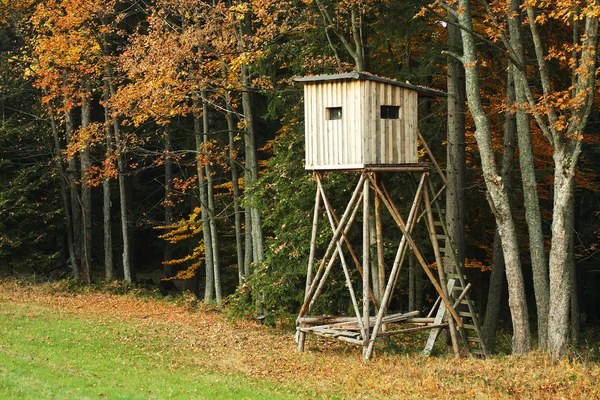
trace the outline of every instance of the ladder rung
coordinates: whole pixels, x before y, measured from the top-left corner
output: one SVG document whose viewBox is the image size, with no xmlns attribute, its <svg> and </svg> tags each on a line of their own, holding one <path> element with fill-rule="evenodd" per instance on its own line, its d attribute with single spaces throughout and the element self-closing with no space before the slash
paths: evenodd
<svg viewBox="0 0 600 400">
<path fill-rule="evenodd" d="M 455 291 L 462 291 L 463 289 L 463 287 L 461 286 L 454 286 L 453 289 Z"/>
<path fill-rule="evenodd" d="M 474 354 L 485 356 L 485 354 L 482 350 L 474 349 L 470 349 L 470 351 L 473 355 Z"/>
<path fill-rule="evenodd" d="M 476 329 L 475 325 L 469 324 L 464 324 L 462 325 L 464 329 L 476 330 L 474 329 Z"/>
<path fill-rule="evenodd" d="M 464 317 L 468 317 L 473 318 L 473 315 L 469 312 L 458 312 L 459 316 Z"/>
<path fill-rule="evenodd" d="M 460 277 L 460 275 L 459 274 L 451 273 L 446 273 L 447 277 L 459 279 Z M 467 279 L 467 276 L 465 275 L 463 275 L 463 279 Z"/>
<path fill-rule="evenodd" d="M 442 234 L 436 234 L 436 238 L 439 240 L 443 240 L 445 241 L 447 240 L 447 236 Z"/>
<path fill-rule="evenodd" d="M 481 339 L 478 337 L 474 337 L 468 336 L 467 339 L 469 341 L 477 342 L 481 342 Z"/>
</svg>

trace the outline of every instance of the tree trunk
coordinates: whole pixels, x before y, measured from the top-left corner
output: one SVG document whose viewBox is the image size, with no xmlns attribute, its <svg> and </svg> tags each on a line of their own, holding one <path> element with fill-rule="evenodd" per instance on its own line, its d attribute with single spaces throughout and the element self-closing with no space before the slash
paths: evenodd
<svg viewBox="0 0 600 400">
<path fill-rule="evenodd" d="M 559 151 L 554 154 L 555 167 L 553 217 L 552 228 L 552 243 L 550 253 L 550 291 L 552 295 L 549 302 L 548 331 L 548 350 L 555 356 L 563 355 L 567 348 L 570 329 L 569 323 L 570 303 L 570 275 L 571 275 L 569 258 L 570 248 L 568 228 L 570 229 L 573 196 L 572 183 L 575 173 L 573 158 L 577 159 L 578 153 L 564 154 L 569 151 Z"/>
<path fill-rule="evenodd" d="M 253 257 L 252 223 L 252 219 L 250 210 L 250 206 L 246 204 L 244 214 L 244 225 L 245 229 L 244 234 L 245 244 L 244 251 L 244 273 L 247 278 L 251 273 L 251 264 L 253 263 L 254 255 Z"/>
<path fill-rule="evenodd" d="M 213 186 L 211 161 L 207 158 L 205 165 L 207 189 L 207 202 L 210 230 L 212 253 L 213 274 L 215 289 L 215 297 L 217 306 L 220 306 L 222 298 L 220 272 L 220 262 L 218 242 L 218 232 L 216 222 L 214 199 L 214 190 Z M 204 151 L 209 152 L 209 114 L 207 94 L 204 90 L 201 95 L 203 112 L 202 116 L 203 124 L 203 137 Z"/>
<path fill-rule="evenodd" d="M 578 294 L 577 267 L 575 256 L 575 206 L 575 179 L 573 179 L 571 190 L 573 194 L 572 204 L 570 208 L 570 223 L 567 229 L 569 244 L 569 259 L 570 283 L 571 287 L 570 294 L 570 310 L 571 332 L 570 338 L 573 345 L 579 344 L 580 340 L 580 321 L 579 298 Z"/>
<path fill-rule="evenodd" d="M 492 351 L 494 346 L 501 304 L 501 297 L 504 284 L 505 266 L 502 251 L 501 239 L 497 231 L 494 236 L 492 263 L 492 271 L 490 277 L 489 287 L 483 329 L 484 337 L 489 350 Z M 515 115 L 508 110 L 505 114 L 505 121 L 503 143 L 503 152 L 501 172 L 501 176 L 505 184 L 507 193 L 512 186 L 512 171 L 514 163 L 515 149 L 515 139 L 517 127 Z M 514 77 L 513 72 L 509 67 L 507 75 L 507 104 L 513 104 L 516 98 Z"/>
<path fill-rule="evenodd" d="M 119 173 L 118 179 L 119 189 L 119 196 L 121 220 L 121 232 L 123 248 L 122 251 L 122 259 L 124 278 L 126 282 L 132 282 L 135 274 L 133 270 L 131 255 L 131 243 L 129 233 L 129 222 L 127 202 L 127 193 L 128 189 L 127 184 L 125 150 L 121 136 L 119 121 L 117 117 L 113 116 L 112 120 L 116 150 L 117 165 Z M 113 83 L 112 71 L 109 64 L 107 68 L 111 98 L 115 95 L 116 89 Z"/>
<path fill-rule="evenodd" d="M 505 265 L 503 257 L 501 240 L 497 231 L 494 237 L 492 263 L 492 269 L 490 277 L 486 309 L 484 316 L 484 321 L 482 329 L 485 342 L 489 351 L 493 351 L 495 346 L 495 342 L 498 325 L 498 321 L 502 302 L 502 293 L 504 285 L 505 269 Z"/>
<path fill-rule="evenodd" d="M 541 214 L 540 210 L 531 137 L 529 116 L 523 107 L 527 102 L 525 90 L 528 84 L 525 73 L 513 65 L 510 67 L 514 70 L 516 93 L 516 99 L 518 106 L 516 114 L 517 122 L 517 133 L 519 149 L 519 154 L 526 219 L 528 228 L 531 260 L 537 312 L 538 332 L 538 344 L 541 349 L 545 349 L 547 340 L 547 322 L 549 297 L 548 276 L 548 270 L 545 253 Z M 512 17 L 508 20 L 511 45 L 515 53 L 515 57 L 521 65 L 525 65 L 525 53 L 521 33 L 520 4 L 520 0 L 511 0 L 510 9 Z"/>
<path fill-rule="evenodd" d="M 375 215 L 370 214 L 368 223 L 369 225 L 369 242 L 371 243 L 370 268 L 371 283 L 374 297 L 380 303 L 381 296 L 380 287 L 378 278 L 379 274 L 378 251 L 373 245 L 377 243 L 377 236 L 375 220 Z"/>
<path fill-rule="evenodd" d="M 105 280 L 109 283 L 113 278 L 113 269 L 114 271 L 113 260 L 112 233 L 111 202 L 110 178 L 105 175 L 103 182 L 103 210 L 104 244 L 104 254 Z M 104 102 L 105 124 L 106 157 L 112 165 L 112 157 L 113 155 L 110 111 L 108 106 L 108 102 L 110 97 L 109 93 L 108 74 L 106 75 L 104 85 Z"/>
<path fill-rule="evenodd" d="M 423 269 L 416 266 L 415 281 L 415 310 L 419 311 L 423 310 L 424 294 L 424 285 L 423 276 L 424 272 Z M 411 250 L 411 260 L 409 261 L 416 265 L 416 261 L 414 255 Z"/>
<path fill-rule="evenodd" d="M 247 66 L 242 65 L 242 83 L 243 87 L 242 98 L 242 106 L 247 129 L 245 137 L 246 168 L 245 175 L 245 186 L 246 190 L 251 189 L 258 180 L 259 174 L 256 135 L 254 120 L 254 109 L 250 84 L 250 79 L 248 75 Z M 260 213 L 256 206 L 250 198 L 249 205 L 251 220 L 252 254 L 254 263 L 259 264 L 264 260 L 264 247 L 263 240 L 262 221 Z"/>
<path fill-rule="evenodd" d="M 520 354 L 530 351 L 530 334 L 527 305 L 518 244 L 518 240 L 507 193 L 504 187 L 502 177 L 498 176 L 491 137 L 490 123 L 482 104 L 481 99 L 475 42 L 472 33 L 473 27 L 469 0 L 459 0 L 459 6 L 462 10 L 457 13 L 459 23 L 467 29 L 461 31 L 464 52 L 462 58 L 465 68 L 467 100 L 476 126 L 475 136 L 480 152 L 483 173 L 491 205 L 495 216 L 498 232 L 501 238 L 506 268 L 506 273 L 509 290 L 509 304 L 511 311 L 513 327 L 513 353 Z"/>
<path fill-rule="evenodd" d="M 465 213 L 464 207 L 465 203 L 464 195 L 466 163 L 465 158 L 465 85 L 464 66 L 451 56 L 448 60 L 447 73 L 448 98 L 447 103 L 448 110 L 447 121 L 448 126 L 447 141 L 447 159 L 446 174 L 448 185 L 446 189 L 446 219 L 449 237 L 458 257 L 458 262 L 463 264 L 465 255 L 465 243 L 464 239 Z M 452 52 L 459 54 L 461 49 L 461 42 L 460 29 L 450 22 L 447 26 L 448 34 L 448 46 Z M 456 18 L 450 15 L 451 22 L 456 22 Z M 452 266 L 454 262 L 445 264 Z M 446 272 L 455 272 L 448 269 Z"/>
<path fill-rule="evenodd" d="M 206 275 L 204 297 L 204 302 L 209 302 L 213 300 L 214 296 L 214 280 L 213 257 L 208 208 L 207 192 L 205 184 L 202 148 L 202 122 L 198 110 L 201 102 L 196 98 L 194 110 L 194 131 L 196 143 L 197 161 L 197 169 L 199 185 L 199 195 L 201 207 L 201 215 L 205 256 L 205 269 Z"/>
<path fill-rule="evenodd" d="M 91 167 L 90 148 L 91 143 L 85 131 L 89 126 L 91 122 L 91 86 L 87 80 L 84 83 L 84 90 L 82 94 L 81 115 L 81 129 L 84 134 L 80 154 L 81 166 L 82 210 L 83 232 L 82 236 L 83 240 L 82 274 L 84 280 L 87 284 L 91 284 L 92 252 L 92 213 L 91 190 L 89 183 L 89 175 Z"/>
<path fill-rule="evenodd" d="M 59 174 L 60 182 L 60 191 L 65 217 L 65 227 L 67 242 L 67 248 L 69 256 L 69 264 L 72 270 L 74 279 L 79 279 L 79 268 L 74 246 L 73 229 L 70 206 L 69 205 L 68 192 L 69 178 L 65 169 L 62 158 L 62 152 L 54 113 L 50 107 L 48 108 L 55 149 L 55 160 Z"/>
<path fill-rule="evenodd" d="M 81 275 L 80 265 L 82 256 L 82 246 L 83 242 L 82 235 L 82 220 L 80 190 L 79 192 L 78 178 L 79 166 L 77 157 L 75 155 L 68 161 L 68 175 L 71 204 L 71 208 L 73 235 L 73 240 L 75 256 L 73 263 L 77 265 L 77 269 Z M 73 120 L 71 111 L 67 109 L 65 112 L 65 125 L 67 140 L 68 143 L 72 141 L 74 130 Z"/>
<path fill-rule="evenodd" d="M 164 208 L 165 212 L 164 217 L 164 225 L 169 226 L 173 221 L 173 201 L 172 197 L 173 187 L 173 162 L 171 156 L 171 141 L 169 129 L 166 127 L 164 134 L 164 172 L 165 170 L 164 181 L 165 190 L 164 199 Z M 174 275 L 173 266 L 167 263 L 173 258 L 173 247 L 170 242 L 166 242 L 164 247 L 163 258 L 163 277 L 171 277 Z"/>
<path fill-rule="evenodd" d="M 415 261 L 412 251 L 409 255 L 408 263 L 409 277 L 409 284 L 408 307 L 408 312 L 416 310 L 416 286 Z"/>
<path fill-rule="evenodd" d="M 244 246 L 243 242 L 244 236 L 242 228 L 242 211 L 240 204 L 239 174 L 237 166 L 237 153 L 235 150 L 235 131 L 236 127 L 234 119 L 234 115 L 229 92 L 226 92 L 226 101 L 227 113 L 226 117 L 228 130 L 229 150 L 229 158 L 232 177 L 233 197 L 235 228 L 236 246 L 238 273 L 238 283 L 241 287 L 243 283 L 243 278 L 245 274 L 244 265 Z"/>
</svg>

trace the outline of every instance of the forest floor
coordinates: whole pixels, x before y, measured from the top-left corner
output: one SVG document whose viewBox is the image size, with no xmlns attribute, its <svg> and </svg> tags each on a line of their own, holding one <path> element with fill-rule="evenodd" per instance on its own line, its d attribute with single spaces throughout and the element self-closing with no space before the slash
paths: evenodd
<svg viewBox="0 0 600 400">
<path fill-rule="evenodd" d="M 538 353 L 531 353 L 525 356 L 498 356 L 490 360 L 456 359 L 446 356 L 422 357 L 415 353 L 388 352 L 380 347 L 372 361 L 363 362 L 359 348 L 310 337 L 306 353 L 297 353 L 292 333 L 262 326 L 252 321 L 231 321 L 215 310 L 207 308 L 185 297 L 179 302 L 94 291 L 69 292 L 53 284 L 19 285 L 11 281 L 0 281 L 0 399 L 87 398 L 195 398 L 401 398 L 454 398 L 458 399 L 547 398 L 584 399 L 600 398 L 600 366 L 586 359 L 553 361 Z"/>
</svg>

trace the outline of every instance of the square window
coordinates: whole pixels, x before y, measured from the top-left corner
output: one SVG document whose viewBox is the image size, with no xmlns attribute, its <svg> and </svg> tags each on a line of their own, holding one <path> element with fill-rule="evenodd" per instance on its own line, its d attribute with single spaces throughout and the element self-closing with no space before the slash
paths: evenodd
<svg viewBox="0 0 600 400">
<path fill-rule="evenodd" d="M 342 107 L 327 107 L 327 120 L 341 120 L 342 118 Z"/>
<path fill-rule="evenodd" d="M 394 106 L 382 105 L 380 111 L 380 115 L 381 119 L 399 119 L 399 106 Z"/>
</svg>

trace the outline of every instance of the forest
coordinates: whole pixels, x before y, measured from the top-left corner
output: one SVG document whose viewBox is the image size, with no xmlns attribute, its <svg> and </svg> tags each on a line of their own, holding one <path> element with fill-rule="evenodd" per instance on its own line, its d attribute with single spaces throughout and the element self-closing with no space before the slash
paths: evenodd
<svg viewBox="0 0 600 400">
<path fill-rule="evenodd" d="M 0 0 L 0 175 L 0 277 L 34 276 L 39 280 L 73 279 L 84 285 L 115 281 L 189 290 L 204 301 L 243 318 L 258 318 L 266 324 L 292 327 L 304 300 L 316 185 L 305 165 L 303 86 L 294 78 L 317 75 L 362 72 L 444 92 L 446 97 L 419 99 L 420 162 L 438 162 L 446 177 L 445 211 L 451 239 L 469 278 L 488 348 L 493 349 L 497 335 L 510 335 L 512 353 L 521 354 L 537 349 L 559 358 L 597 331 L 600 323 L 599 200 L 600 92 L 596 86 L 599 6 L 595 0 L 333 0 Z M 392 305 L 401 311 L 431 309 L 436 295 L 423 270 L 409 256 Z M 354 177 L 339 172 L 323 180 L 334 208 L 341 209 L 351 194 Z M 351 309 L 344 285 L 327 289 L 317 310 L 321 315 L 341 315 Z M 387 178 L 387 188 L 407 211 L 413 194 L 411 182 L 399 174 Z M 430 240 L 423 229 L 412 234 L 419 243 Z M 316 246 L 324 253 L 329 238 L 318 236 Z M 395 250 L 391 244 L 380 257 L 393 261 Z M 435 265 L 432 250 L 423 257 Z M 360 248 L 361 237 L 348 236 Z"/>
</svg>

